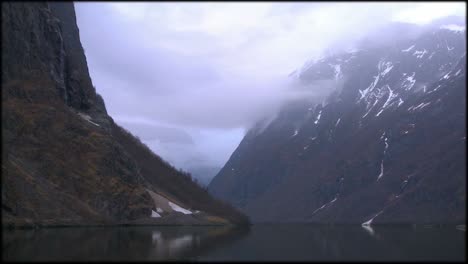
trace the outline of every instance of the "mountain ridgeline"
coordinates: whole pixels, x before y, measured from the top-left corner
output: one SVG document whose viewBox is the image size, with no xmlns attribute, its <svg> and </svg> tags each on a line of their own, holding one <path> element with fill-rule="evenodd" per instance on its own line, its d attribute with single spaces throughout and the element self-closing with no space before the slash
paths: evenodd
<svg viewBox="0 0 468 264">
<path fill-rule="evenodd" d="M 304 222 L 327 223 L 465 223 L 466 210 L 466 32 L 463 20 L 454 25 L 453 19 L 447 24 L 440 21 L 415 32 L 415 26 L 407 25 L 408 36 L 393 39 L 389 42 L 375 41 L 356 50 L 326 56 L 311 62 L 289 76 L 313 90 L 323 80 L 336 81 L 337 87 L 327 98 L 318 102 L 306 99 L 284 106 L 274 119 L 260 122 L 248 132 L 226 164 L 208 186 L 211 193 L 243 210 L 255 222 Z M 392 32 L 405 32 L 403 24 L 398 24 Z"/>
<path fill-rule="evenodd" d="M 4 226 L 126 224 L 248 224 L 247 217 L 228 204 L 215 199 L 205 190 L 192 181 L 189 175 L 177 170 L 163 160 L 127 131 L 116 124 L 106 111 L 103 99 L 96 92 L 89 75 L 85 54 L 80 42 L 73 3 L 15 2 L 3 2 L 2 7 L 2 221 Z"/>
</svg>

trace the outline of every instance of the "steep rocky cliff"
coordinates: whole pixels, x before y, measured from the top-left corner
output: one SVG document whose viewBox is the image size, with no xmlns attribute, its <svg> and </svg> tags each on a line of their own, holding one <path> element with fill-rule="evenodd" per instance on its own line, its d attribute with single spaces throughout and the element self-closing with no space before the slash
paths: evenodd
<svg viewBox="0 0 468 264">
<path fill-rule="evenodd" d="M 323 101 L 308 99 L 288 105 L 273 119 L 260 122 L 249 131 L 224 167 L 209 185 L 210 192 L 244 210 L 253 221 L 363 223 L 461 223 L 465 222 L 466 188 L 466 82 L 466 31 L 463 24 L 435 24 L 405 38 L 396 37 L 392 42 L 377 41 L 360 49 L 328 56 L 309 63 L 291 75 L 307 89 L 317 89 L 325 82 L 334 83 L 335 90 Z M 397 29 L 400 33 L 405 25 L 399 24 Z"/>
<path fill-rule="evenodd" d="M 130 134 L 116 124 L 107 114 L 103 99 L 97 94 L 89 76 L 86 60 L 79 38 L 73 3 L 15 2 L 3 2 L 2 8 L 2 225 L 27 225 L 108 224 L 127 223 L 168 224 L 247 223 L 246 217 L 224 203 L 214 199 L 186 176 L 165 162 Z M 164 212 L 160 207 L 169 205 Z M 154 200 L 154 195 L 164 198 Z"/>
</svg>

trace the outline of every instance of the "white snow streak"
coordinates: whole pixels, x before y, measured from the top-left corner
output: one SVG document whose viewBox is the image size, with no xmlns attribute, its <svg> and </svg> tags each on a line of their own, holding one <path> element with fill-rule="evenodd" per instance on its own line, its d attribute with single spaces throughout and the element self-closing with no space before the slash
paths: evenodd
<svg viewBox="0 0 468 264">
<path fill-rule="evenodd" d="M 336 196 L 333 200 L 327 203 L 326 203 L 319 208 L 315 210 L 312 214 L 314 214 L 318 211 L 324 208 L 333 203 L 337 200 L 337 198 Z"/>
<path fill-rule="evenodd" d="M 400 98 L 399 97 L 398 107 L 403 103 L 405 102 Z"/>
<path fill-rule="evenodd" d="M 377 179 L 378 182 L 379 180 L 383 175 L 384 168 L 383 165 L 383 159 L 381 162 L 381 170 L 379 175 Z"/>
<path fill-rule="evenodd" d="M 363 223 L 362 222 L 362 226 L 370 226 L 373 220 L 379 215 L 383 212 L 383 210 L 379 212 L 373 217 L 369 220 Z"/>
<path fill-rule="evenodd" d="M 384 168 L 383 164 L 386 153 L 387 150 L 389 145 L 388 146 L 387 140 L 388 142 L 388 138 L 386 136 L 384 139 L 385 146 L 383 154 L 383 157 L 381 163 L 381 170 L 379 175 L 377 179 L 378 182 L 379 180 L 383 175 L 384 173 Z M 381 139 L 384 137 L 385 133 L 385 131 L 381 137 Z"/>
<path fill-rule="evenodd" d="M 366 98 L 367 93 L 372 90 L 373 90 L 377 83 L 378 83 L 380 75 L 378 73 L 378 75 L 373 78 L 375 78 L 373 82 L 374 83 L 372 83 L 365 89 L 361 91 L 360 89 L 359 91 L 361 95 L 360 99 L 359 100 L 359 101 L 363 99 L 365 96 Z"/>
<path fill-rule="evenodd" d="M 386 62 L 384 65 L 387 67 L 382 71 L 381 75 L 382 77 L 386 75 L 389 71 L 390 72 L 393 67 L 392 63 L 390 62 Z"/>
<path fill-rule="evenodd" d="M 337 64 L 329 64 L 330 66 L 334 68 L 335 74 L 335 80 L 338 80 L 342 75 L 341 69 L 341 65 Z"/>
<path fill-rule="evenodd" d="M 154 218 L 158 218 L 162 216 L 156 212 L 152 210 L 152 211 L 151 217 Z"/>
<path fill-rule="evenodd" d="M 407 109 L 410 111 L 414 111 L 418 109 L 421 109 L 425 107 L 431 103 L 432 102 L 429 102 L 425 103 L 420 103 L 420 104 L 416 106 L 412 106 L 409 108 Z"/>
<path fill-rule="evenodd" d="M 454 47 L 450 48 L 448 45 L 447 39 L 446 41 L 445 39 L 447 50 L 450 51 L 454 49 Z"/>
<path fill-rule="evenodd" d="M 169 204 L 171 208 L 175 211 L 180 212 L 184 214 L 192 214 L 192 212 L 188 210 L 183 208 L 176 204 L 169 201 Z"/>
<path fill-rule="evenodd" d="M 425 49 L 422 51 L 416 51 L 412 54 L 414 55 L 419 59 L 423 57 L 427 52 L 427 50 Z"/>
<path fill-rule="evenodd" d="M 362 117 L 363 118 L 367 116 L 373 108 L 378 102 L 378 99 L 376 99 L 376 101 L 374 103 L 369 109 Z"/>
<path fill-rule="evenodd" d="M 412 76 L 407 77 L 403 82 L 402 84 L 405 89 L 406 90 L 410 90 L 414 85 L 416 81 L 414 78 L 415 76 L 415 72 L 413 72 Z"/>
<path fill-rule="evenodd" d="M 298 134 L 298 130 L 297 129 L 293 132 L 295 133 L 290 137 L 293 137 L 297 135 Z"/>
<path fill-rule="evenodd" d="M 90 123 L 96 126 L 100 126 L 100 125 L 92 121 L 91 122 L 91 118 L 90 116 L 83 113 L 78 113 L 79 116 Z"/>
<path fill-rule="evenodd" d="M 404 50 L 400 50 L 403 52 L 408 52 L 413 49 L 415 45 L 413 45 L 408 48 Z"/>
<path fill-rule="evenodd" d="M 398 95 L 392 92 L 394 91 L 390 89 L 389 85 L 386 85 L 386 86 L 389 91 L 389 95 L 387 99 L 381 109 L 376 115 L 377 116 L 379 116 L 386 108 L 389 105 L 390 101 L 391 101 Z"/>
<path fill-rule="evenodd" d="M 314 123 L 314 124 L 318 124 L 319 121 L 321 116 L 322 110 L 320 110 L 316 119 Z"/>
<path fill-rule="evenodd" d="M 335 126 L 336 128 L 339 123 L 341 118 L 339 118 L 336 123 Z"/>
</svg>

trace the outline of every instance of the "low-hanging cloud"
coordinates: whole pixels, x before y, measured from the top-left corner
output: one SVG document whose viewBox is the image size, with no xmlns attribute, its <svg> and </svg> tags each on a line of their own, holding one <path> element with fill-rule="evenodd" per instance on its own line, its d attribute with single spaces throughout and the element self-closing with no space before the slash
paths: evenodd
<svg viewBox="0 0 468 264">
<path fill-rule="evenodd" d="M 106 102 L 107 110 L 116 120 L 146 141 L 156 151 L 163 149 L 168 160 L 183 167 L 190 160 L 203 160 L 207 163 L 222 166 L 241 139 L 244 132 L 258 120 L 275 112 L 283 103 L 303 97 L 321 96 L 331 91 L 322 84 L 322 89 L 302 89 L 295 84 L 288 75 L 308 60 L 319 56 L 328 50 L 338 51 L 353 48 L 368 32 L 375 31 L 392 20 L 415 20 L 409 22 L 422 23 L 429 17 L 435 18 L 464 11 L 463 3 L 442 4 L 390 3 L 272 3 L 265 2 L 241 3 L 155 3 L 148 2 L 130 3 L 119 2 L 110 3 L 77 2 L 75 5 L 81 40 L 85 50 L 93 83 Z M 168 141 L 169 130 L 179 135 Z M 175 145 L 194 151 L 179 151 Z M 425 10 L 425 14 L 418 14 L 418 10 Z M 192 153 L 184 158 L 181 153 Z"/>
</svg>

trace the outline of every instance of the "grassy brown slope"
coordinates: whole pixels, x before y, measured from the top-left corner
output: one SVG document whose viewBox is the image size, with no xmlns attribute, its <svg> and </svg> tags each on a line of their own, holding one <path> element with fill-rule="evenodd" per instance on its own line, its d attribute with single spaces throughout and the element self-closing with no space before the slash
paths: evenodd
<svg viewBox="0 0 468 264">
<path fill-rule="evenodd" d="M 121 146 L 115 143 L 102 128 L 95 126 L 78 116 L 72 108 L 67 107 L 55 92 L 54 82 L 37 80 L 30 81 L 13 81 L 3 85 L 2 111 L 2 205 L 4 220 L 13 223 L 80 223 L 101 222 L 106 223 L 129 219 L 136 219 L 149 216 L 152 206 L 151 199 L 138 181 L 137 167 Z"/>
<path fill-rule="evenodd" d="M 113 122 L 112 127 L 112 134 L 115 138 L 137 162 L 141 175 L 158 191 L 179 201 L 189 208 L 205 212 L 228 219 L 233 223 L 240 224 L 248 223 L 248 218 L 233 207 L 227 203 L 223 202 L 212 197 L 207 191 L 191 180 L 190 176 L 180 171 L 173 167 L 151 151 L 148 147 L 130 133 Z"/>
</svg>

